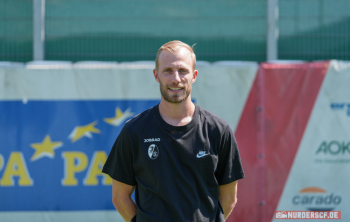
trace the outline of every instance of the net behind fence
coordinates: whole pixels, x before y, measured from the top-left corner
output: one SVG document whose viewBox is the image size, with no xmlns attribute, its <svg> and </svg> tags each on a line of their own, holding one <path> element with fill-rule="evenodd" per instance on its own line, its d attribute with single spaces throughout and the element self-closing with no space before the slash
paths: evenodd
<svg viewBox="0 0 350 222">
<path fill-rule="evenodd" d="M 178 1 L 162 0 L 136 0 L 132 1 L 120 0 L 106 0 L 100 1 L 90 0 L 86 1 L 76 0 L 47 1 L 47 30 L 46 55 L 47 59 L 64 60 L 112 60 L 121 61 L 154 60 L 156 52 L 161 45 L 170 40 L 181 40 L 191 45 L 197 43 L 195 51 L 199 60 L 215 61 L 220 60 L 264 60 L 265 54 L 266 24 L 265 20 L 266 12 L 266 2 L 261 0 L 247 1 L 233 1 L 221 0 L 217 1 L 207 0 L 182 0 Z"/>
<path fill-rule="evenodd" d="M 17 0 L 13 1 L 5 0 L 0 0 L 0 61 L 28 61 L 32 60 L 33 48 L 32 44 L 33 38 L 33 25 L 32 21 L 33 9 L 33 5 L 31 0 Z"/>
<path fill-rule="evenodd" d="M 181 40 L 191 45 L 197 43 L 195 50 L 198 60 L 213 61 L 228 60 L 266 61 L 266 0 L 181 0 L 177 1 L 161 0 L 46 0 L 46 19 L 45 60 L 56 60 L 78 61 L 87 60 L 114 61 L 127 61 L 154 60 L 156 52 L 161 45 L 171 40 Z M 278 58 L 290 60 L 322 60 L 331 59 L 350 60 L 350 0 L 282 0 L 278 2 L 279 8 L 279 22 Z M 33 60 L 33 41 L 32 0 L 21 0 L 11 1 L 1 0 L 0 5 L 0 61 L 18 61 L 25 62 Z"/>
<path fill-rule="evenodd" d="M 346 60 L 350 60 L 350 0 L 339 0 L 335 1 L 331 0 L 284 0 L 279 2 L 280 15 L 279 24 L 280 35 L 278 44 L 279 50 L 279 59 L 315 60 L 335 59 Z"/>
</svg>

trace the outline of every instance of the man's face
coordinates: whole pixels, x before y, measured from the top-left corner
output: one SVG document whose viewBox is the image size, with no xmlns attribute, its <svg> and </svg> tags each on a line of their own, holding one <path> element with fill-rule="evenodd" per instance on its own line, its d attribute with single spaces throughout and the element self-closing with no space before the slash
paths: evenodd
<svg viewBox="0 0 350 222">
<path fill-rule="evenodd" d="M 174 53 L 169 52 L 164 50 L 160 53 L 159 58 L 159 65 L 158 70 L 153 70 L 155 78 L 160 84 L 160 88 L 161 94 L 165 101 L 172 103 L 180 103 L 188 99 L 190 99 L 189 95 L 191 94 L 192 84 L 195 80 L 197 76 L 197 70 L 193 70 L 193 62 L 191 57 L 191 53 L 185 48 L 181 48 Z"/>
</svg>

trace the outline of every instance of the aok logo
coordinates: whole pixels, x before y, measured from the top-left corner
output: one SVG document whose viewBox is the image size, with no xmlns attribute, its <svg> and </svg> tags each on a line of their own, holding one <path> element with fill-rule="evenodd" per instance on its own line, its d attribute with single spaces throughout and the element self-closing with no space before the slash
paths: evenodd
<svg viewBox="0 0 350 222">
<path fill-rule="evenodd" d="M 331 109 L 336 110 L 343 110 L 345 109 L 347 116 L 350 116 L 350 103 L 331 103 L 331 106 L 330 104 Z"/>
<path fill-rule="evenodd" d="M 350 141 L 348 142 L 342 141 L 344 142 L 335 141 L 331 141 L 329 142 L 323 141 L 320 145 L 316 152 L 316 154 L 321 154 L 319 153 L 334 155 L 339 155 L 350 154 Z"/>
<path fill-rule="evenodd" d="M 292 201 L 293 205 L 297 205 L 306 207 L 308 210 L 313 211 L 330 211 L 340 204 L 342 200 L 340 196 L 333 193 L 329 193 L 325 190 L 321 188 L 317 187 L 307 187 L 299 191 L 299 194 L 295 195 L 292 199 Z"/>
</svg>

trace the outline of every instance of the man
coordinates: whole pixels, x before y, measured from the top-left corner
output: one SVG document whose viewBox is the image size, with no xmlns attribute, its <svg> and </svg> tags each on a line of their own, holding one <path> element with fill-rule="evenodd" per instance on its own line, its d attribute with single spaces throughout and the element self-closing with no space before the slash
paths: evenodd
<svg viewBox="0 0 350 222">
<path fill-rule="evenodd" d="M 155 80 L 159 83 L 161 95 L 161 102 L 156 106 L 149 109 L 134 117 L 125 124 L 118 137 L 102 170 L 113 178 L 112 192 L 114 205 L 125 221 L 164 221 L 168 222 L 199 221 L 222 222 L 228 217 L 236 203 L 237 180 L 244 177 L 243 171 L 236 142 L 232 131 L 227 122 L 191 102 L 191 88 L 197 77 L 196 58 L 192 48 L 186 44 L 179 41 L 172 41 L 165 44 L 159 49 L 156 59 L 156 67 L 153 71 Z M 136 186 L 135 203 L 131 197 Z"/>
</svg>

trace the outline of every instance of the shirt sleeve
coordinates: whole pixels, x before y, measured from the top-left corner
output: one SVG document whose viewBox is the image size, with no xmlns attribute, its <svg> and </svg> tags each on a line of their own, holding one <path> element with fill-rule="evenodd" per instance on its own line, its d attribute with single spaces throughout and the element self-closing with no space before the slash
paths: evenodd
<svg viewBox="0 0 350 222">
<path fill-rule="evenodd" d="M 125 126 L 124 126 L 116 140 L 113 146 L 104 166 L 102 172 L 107 174 L 113 179 L 126 184 L 133 186 L 137 185 L 136 184 L 135 176 L 133 168 L 133 157 L 132 146 L 130 140 L 129 135 Z"/>
<path fill-rule="evenodd" d="M 218 152 L 218 162 L 217 169 L 215 173 L 216 178 L 219 184 L 219 185 L 223 185 L 228 184 L 237 180 L 244 178 L 244 173 L 239 153 L 238 146 L 231 128 L 228 125 L 221 139 L 220 146 Z"/>
</svg>

